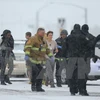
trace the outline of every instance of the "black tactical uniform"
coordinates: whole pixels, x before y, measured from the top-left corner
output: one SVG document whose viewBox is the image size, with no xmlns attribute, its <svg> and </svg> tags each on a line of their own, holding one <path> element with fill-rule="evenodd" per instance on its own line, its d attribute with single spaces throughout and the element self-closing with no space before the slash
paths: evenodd
<svg viewBox="0 0 100 100">
<path fill-rule="evenodd" d="M 84 90 L 85 77 L 85 73 L 86 63 L 84 58 L 85 58 L 84 56 L 86 48 L 87 48 L 88 41 L 85 36 L 81 33 L 80 29 L 80 25 L 76 24 L 74 26 L 74 30 L 72 30 L 71 35 L 68 36 L 67 40 L 66 44 L 67 42 L 67 49 L 68 55 L 69 61 L 68 59 L 68 64 L 66 72 L 66 76 L 68 80 L 68 82 L 70 89 L 71 94 L 74 95 L 79 91 L 80 94 L 83 95 L 88 95 L 87 91 Z"/>
<path fill-rule="evenodd" d="M 94 42 L 96 38 L 95 39 L 95 35 L 94 37 L 93 35 L 89 33 L 89 28 L 87 24 L 84 24 L 82 27 L 81 32 L 82 30 L 82 33 L 87 39 L 89 43 L 86 49 L 85 53 L 85 57 L 87 65 L 86 70 L 86 78 L 88 77 L 88 75 L 90 71 L 90 62 L 92 57 L 93 59 L 95 55 L 94 52 Z M 86 86 L 87 78 L 85 84 L 84 83 L 84 88 L 86 91 Z"/>
<path fill-rule="evenodd" d="M 67 50 L 66 45 L 66 38 L 63 38 L 61 37 L 55 40 L 57 43 L 58 49 L 58 53 L 55 55 L 56 59 L 56 79 L 57 85 L 58 87 L 62 87 L 61 84 L 62 83 L 61 80 L 61 74 L 62 70 L 66 65 L 66 48 Z M 66 30 L 62 30 L 61 32 L 61 36 L 63 34 L 67 36 L 68 34 L 68 33 Z"/>
</svg>

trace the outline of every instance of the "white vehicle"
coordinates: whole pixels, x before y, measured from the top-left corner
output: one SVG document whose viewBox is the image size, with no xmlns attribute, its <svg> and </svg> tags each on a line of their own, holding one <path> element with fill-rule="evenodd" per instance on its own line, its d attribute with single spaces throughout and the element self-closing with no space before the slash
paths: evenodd
<svg viewBox="0 0 100 100">
<path fill-rule="evenodd" d="M 91 71 L 90 71 L 89 76 L 92 76 L 92 78 L 90 77 L 91 80 L 93 78 L 93 79 L 100 79 L 100 60 L 97 60 L 97 62 L 95 63 L 93 61 L 91 61 Z"/>
<path fill-rule="evenodd" d="M 90 71 L 89 76 L 92 76 L 96 79 L 100 79 L 100 60 L 99 58 L 95 64 L 91 59 L 91 73 Z M 96 44 L 95 51 L 95 55 L 100 57 L 100 42 L 99 40 Z"/>
</svg>

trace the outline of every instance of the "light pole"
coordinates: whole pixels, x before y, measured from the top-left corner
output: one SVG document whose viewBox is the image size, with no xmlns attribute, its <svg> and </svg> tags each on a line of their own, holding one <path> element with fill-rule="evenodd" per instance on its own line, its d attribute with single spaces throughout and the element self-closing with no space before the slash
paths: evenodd
<svg viewBox="0 0 100 100">
<path fill-rule="evenodd" d="M 70 3 L 58 2 L 51 2 L 51 4 L 56 4 L 63 5 L 67 6 L 66 5 L 75 7 L 83 10 L 84 12 L 84 21 L 86 25 L 88 22 L 88 13 L 87 8 L 74 4 Z"/>
<path fill-rule="evenodd" d="M 52 4 L 53 4 L 66 5 L 64 6 L 68 5 L 66 6 L 71 6 L 84 10 L 84 16 L 85 14 L 84 18 L 85 17 L 84 23 L 85 22 L 86 25 L 88 22 L 88 18 L 87 20 L 88 16 L 87 18 L 88 15 L 87 8 L 74 4 L 70 3 L 56 2 L 49 2 L 49 3 L 44 5 L 40 8 L 37 10 L 36 15 L 36 29 L 38 29 L 39 23 L 39 13 L 45 8 Z"/>
<path fill-rule="evenodd" d="M 50 5 L 51 3 L 47 4 L 46 4 L 39 8 L 36 13 L 36 29 L 38 29 L 39 23 L 39 15 L 42 10 Z"/>
</svg>

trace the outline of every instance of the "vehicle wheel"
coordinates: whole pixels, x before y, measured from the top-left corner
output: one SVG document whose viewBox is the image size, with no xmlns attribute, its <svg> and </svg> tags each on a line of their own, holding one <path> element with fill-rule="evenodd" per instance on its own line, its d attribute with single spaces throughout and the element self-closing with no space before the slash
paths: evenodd
<svg viewBox="0 0 100 100">
<path fill-rule="evenodd" d="M 61 77 L 62 84 L 67 84 L 66 75 L 66 69 L 65 68 L 62 70 Z"/>
</svg>

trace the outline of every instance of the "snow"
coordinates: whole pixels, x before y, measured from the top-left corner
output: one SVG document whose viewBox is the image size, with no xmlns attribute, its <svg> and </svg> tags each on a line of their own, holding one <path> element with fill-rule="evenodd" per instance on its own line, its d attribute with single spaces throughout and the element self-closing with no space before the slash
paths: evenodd
<svg viewBox="0 0 100 100">
<path fill-rule="evenodd" d="M 20 79 L 17 79 L 17 81 L 13 81 L 15 80 L 15 78 L 11 79 L 13 80 L 12 83 L 14 84 L 10 85 L 8 84 L 5 86 L 0 85 L 0 100 L 100 100 L 100 80 L 96 81 L 89 81 L 87 87 L 88 93 L 89 91 L 90 96 L 81 96 L 78 94 L 75 96 L 71 96 L 69 92 L 69 89 L 67 85 L 63 85 L 63 87 L 61 88 L 55 87 L 57 88 L 52 88 L 44 86 L 42 87 L 44 88 L 46 92 L 43 93 L 39 92 L 32 92 L 31 90 L 31 86 L 32 85 L 28 84 L 27 78 L 26 80 L 24 79 L 22 79 L 24 81 L 19 81 Z"/>
</svg>

